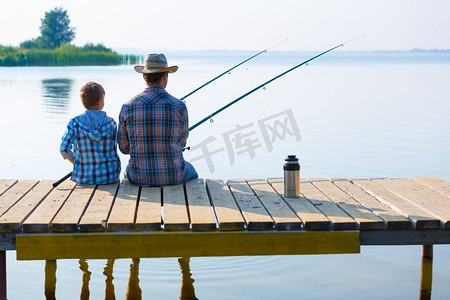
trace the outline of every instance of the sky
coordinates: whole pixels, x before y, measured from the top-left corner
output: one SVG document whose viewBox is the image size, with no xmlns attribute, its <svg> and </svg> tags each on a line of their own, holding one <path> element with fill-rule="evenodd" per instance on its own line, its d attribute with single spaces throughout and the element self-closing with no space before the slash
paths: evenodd
<svg viewBox="0 0 450 300">
<path fill-rule="evenodd" d="M 375 1 L 357 0 L 235 0 L 219 1 L 197 0 L 166 0 L 162 1 L 138 0 L 93 1 L 89 0 L 26 0 L 24 1 L 4 1 L 0 11 L 0 45 L 17 46 L 23 41 L 38 37 L 40 33 L 39 27 L 46 12 L 60 6 L 67 10 L 72 26 L 76 28 L 76 37 L 72 44 L 81 46 L 88 42 L 99 43 L 114 49 L 195 50 L 260 50 L 287 39 L 289 40 L 276 48 L 280 51 L 321 50 L 347 41 L 364 34 L 364 39 L 359 39 L 344 48 L 351 50 L 407 50 L 415 48 L 432 49 L 450 49 L 450 0 L 379 0 Z"/>
</svg>

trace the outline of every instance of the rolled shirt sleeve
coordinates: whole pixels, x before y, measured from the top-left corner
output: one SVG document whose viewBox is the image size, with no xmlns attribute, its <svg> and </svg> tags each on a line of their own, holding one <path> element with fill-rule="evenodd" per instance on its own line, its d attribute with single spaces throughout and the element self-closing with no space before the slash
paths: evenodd
<svg viewBox="0 0 450 300">
<path fill-rule="evenodd" d="M 187 143 L 187 139 L 189 135 L 189 126 L 188 113 L 187 108 L 183 102 L 182 105 L 178 111 L 178 114 L 181 120 L 182 126 L 180 133 L 180 144 L 182 148 L 185 148 Z"/>
<path fill-rule="evenodd" d="M 119 116 L 118 139 L 118 143 L 119 149 L 123 154 L 130 154 L 130 147 L 127 130 L 126 127 L 126 116 L 127 104 L 123 105 Z"/>
<path fill-rule="evenodd" d="M 67 127 L 67 130 L 62 139 L 62 141 L 60 147 L 60 152 L 64 159 L 70 159 L 74 157 L 73 147 L 74 145 L 74 139 L 75 137 L 73 127 L 73 121 L 70 121 Z"/>
</svg>

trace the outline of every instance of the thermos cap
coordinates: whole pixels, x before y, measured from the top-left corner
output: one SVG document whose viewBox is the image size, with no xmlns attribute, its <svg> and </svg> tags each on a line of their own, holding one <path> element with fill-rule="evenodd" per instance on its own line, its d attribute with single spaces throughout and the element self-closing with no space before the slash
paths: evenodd
<svg viewBox="0 0 450 300">
<path fill-rule="evenodd" d="M 299 159 L 295 156 L 297 155 L 288 155 L 288 158 L 285 159 L 285 165 L 284 163 L 283 169 L 286 171 L 293 171 L 300 170 L 300 168 Z"/>
</svg>

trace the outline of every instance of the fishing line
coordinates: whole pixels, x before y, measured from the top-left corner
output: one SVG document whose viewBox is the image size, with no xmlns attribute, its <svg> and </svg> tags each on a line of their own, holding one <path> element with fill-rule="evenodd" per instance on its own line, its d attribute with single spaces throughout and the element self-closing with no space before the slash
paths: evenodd
<svg viewBox="0 0 450 300">
<path fill-rule="evenodd" d="M 185 101 L 184 99 L 201 89 L 219 78 L 226 74 L 231 74 L 230 72 L 234 69 L 248 61 L 260 55 L 261 54 L 266 53 L 269 49 L 273 48 L 278 45 L 287 41 L 289 39 L 285 39 L 285 40 L 279 42 L 265 49 L 250 57 L 239 63 L 233 67 L 224 72 L 197 88 L 186 95 L 184 97 L 180 98 L 181 101 Z"/>
<path fill-rule="evenodd" d="M 326 54 L 355 40 L 360 38 L 365 35 L 361 35 L 346 42 L 342 43 L 327 50 L 295 66 L 265 82 L 253 89 L 222 107 L 211 114 L 207 116 L 189 128 L 189 132 L 200 125 L 226 109 L 244 98 L 261 88 L 265 88 L 265 86 L 279 78 L 294 70 L 303 65 L 307 64 L 321 56 Z"/>
</svg>

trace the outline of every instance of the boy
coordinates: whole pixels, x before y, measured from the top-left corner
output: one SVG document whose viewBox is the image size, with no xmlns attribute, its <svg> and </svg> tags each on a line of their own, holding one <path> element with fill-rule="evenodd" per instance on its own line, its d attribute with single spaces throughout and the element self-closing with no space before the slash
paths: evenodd
<svg viewBox="0 0 450 300">
<path fill-rule="evenodd" d="M 81 100 L 86 110 L 84 113 L 70 120 L 65 134 L 61 142 L 60 151 L 63 157 L 73 163 L 73 167 L 72 180 L 79 184 L 108 184 L 118 181 L 121 168 L 120 160 L 117 153 L 117 125 L 113 118 L 109 117 L 103 112 L 105 92 L 102 86 L 94 82 L 89 82 L 81 88 L 80 93 Z"/>
</svg>

